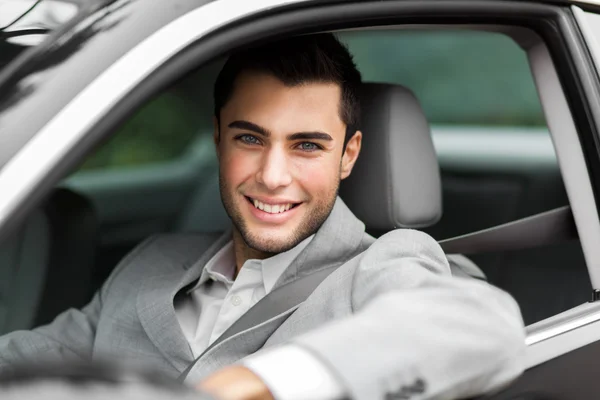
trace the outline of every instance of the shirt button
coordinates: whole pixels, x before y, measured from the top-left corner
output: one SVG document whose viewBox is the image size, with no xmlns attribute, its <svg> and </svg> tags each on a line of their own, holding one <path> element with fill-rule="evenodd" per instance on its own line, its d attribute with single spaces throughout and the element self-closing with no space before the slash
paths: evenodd
<svg viewBox="0 0 600 400">
<path fill-rule="evenodd" d="M 231 303 L 235 306 L 239 306 L 242 302 L 241 296 L 235 295 L 230 298 Z"/>
</svg>

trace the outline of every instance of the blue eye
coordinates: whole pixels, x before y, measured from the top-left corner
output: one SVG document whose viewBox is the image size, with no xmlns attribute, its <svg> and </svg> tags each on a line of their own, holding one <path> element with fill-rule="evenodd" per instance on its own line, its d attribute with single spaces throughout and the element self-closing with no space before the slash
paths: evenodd
<svg viewBox="0 0 600 400">
<path fill-rule="evenodd" d="M 244 135 L 242 135 L 238 138 L 241 140 L 245 143 L 250 144 L 258 144 L 259 142 L 257 138 L 255 136 L 246 134 Z"/>
<path fill-rule="evenodd" d="M 300 144 L 300 149 L 306 151 L 312 151 L 317 150 L 320 148 L 314 143 L 308 142 L 304 142 Z"/>
</svg>

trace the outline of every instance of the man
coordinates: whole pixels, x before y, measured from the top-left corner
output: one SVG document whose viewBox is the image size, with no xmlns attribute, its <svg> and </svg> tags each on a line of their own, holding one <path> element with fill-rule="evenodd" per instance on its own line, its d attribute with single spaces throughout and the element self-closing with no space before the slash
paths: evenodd
<svg viewBox="0 0 600 400">
<path fill-rule="evenodd" d="M 87 308 L 65 312 L 50 325 L 28 332 L 17 332 L 0 339 L 0 368 L 25 359 L 124 359 L 162 370 L 166 374 L 177 377 L 198 357 L 186 380 L 220 399 L 324 399 L 444 398 L 467 397 L 500 387 L 522 372 L 523 328 L 518 308 L 511 297 L 483 282 L 451 277 L 446 257 L 436 242 L 425 234 L 410 230 L 394 230 L 375 241 L 337 195 L 340 182 L 350 175 L 361 150 L 362 134 L 357 128 L 359 120 L 358 90 L 362 80 L 346 48 L 329 34 L 300 37 L 239 52 L 228 59 L 215 84 L 215 122 L 214 139 L 219 162 L 221 200 L 232 222 L 232 230 L 221 236 L 159 236 L 146 241 L 122 261 Z M 301 304 L 208 348 L 237 320 L 268 293 L 306 276 L 312 276 L 331 264 L 338 268 Z"/>
</svg>

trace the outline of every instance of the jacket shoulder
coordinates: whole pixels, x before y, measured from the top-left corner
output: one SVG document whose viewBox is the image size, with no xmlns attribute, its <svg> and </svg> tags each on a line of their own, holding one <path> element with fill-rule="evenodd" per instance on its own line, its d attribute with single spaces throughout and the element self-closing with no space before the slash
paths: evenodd
<svg viewBox="0 0 600 400">
<path fill-rule="evenodd" d="M 167 273 L 174 270 L 183 268 L 187 269 L 224 233 L 199 233 L 197 234 L 160 234 L 149 237 L 138 245 L 123 258 L 112 272 L 105 285 L 107 287 L 126 271 L 135 275 L 134 271 L 139 268 L 143 268 L 143 274 L 146 275 L 150 273 Z"/>
<path fill-rule="evenodd" d="M 424 232 L 411 229 L 396 229 L 381 236 L 376 240 L 369 247 L 362 255 L 362 263 L 368 263 L 379 264 L 399 261 L 405 259 L 421 260 L 437 266 L 440 271 L 445 273 L 449 272 L 449 265 L 445 253 L 437 242 L 430 236 Z"/>
</svg>

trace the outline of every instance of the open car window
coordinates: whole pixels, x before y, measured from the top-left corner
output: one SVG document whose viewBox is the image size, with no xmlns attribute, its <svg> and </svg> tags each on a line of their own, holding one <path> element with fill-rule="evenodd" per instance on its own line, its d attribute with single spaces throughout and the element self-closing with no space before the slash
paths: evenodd
<svg viewBox="0 0 600 400">
<path fill-rule="evenodd" d="M 489 227 L 568 204 L 551 139 L 546 126 L 525 51 L 504 34 L 490 32 L 386 29 L 339 32 L 339 36 L 349 47 L 366 81 L 403 84 L 413 90 L 421 102 L 430 123 L 442 174 L 444 214 L 439 223 L 425 230 L 439 240 Z M 142 105 L 81 163 L 80 167 L 64 180 L 60 186 L 79 193 L 91 202 L 97 219 L 97 233 L 92 263 L 78 269 L 79 281 L 88 283 L 84 294 L 90 298 L 126 253 L 150 235 L 166 232 L 219 232 L 230 224 L 219 197 L 217 164 L 212 137 L 212 85 L 223 61 L 218 60 L 186 76 Z M 589 281 L 579 242 L 575 242 L 546 249 L 476 256 L 471 258 L 483 271 L 490 282 L 508 291 L 518 300 L 528 325 L 582 303 L 589 296 Z M 48 313 L 30 320 L 47 322 L 55 315 Z M 80 294 L 75 306 L 82 306 Z M 70 298 L 64 296 L 66 306 Z M 40 313 L 32 308 L 29 313 Z M 45 293 L 40 292 L 41 303 Z"/>
<path fill-rule="evenodd" d="M 525 51 L 510 38 L 500 33 L 462 30 L 388 30 L 341 31 L 338 36 L 350 49 L 365 81 L 401 84 L 413 90 L 419 99 L 430 122 L 442 174 L 444 213 L 439 223 L 425 230 L 439 240 L 486 228 L 568 204 L 552 141 L 546 125 Z M 99 217 L 100 235 L 92 287 L 97 288 L 127 251 L 146 237 L 159 232 L 211 232 L 224 230 L 230 223 L 222 208 L 218 191 L 218 172 L 212 137 L 212 85 L 223 61 L 218 60 L 188 75 L 141 107 L 65 181 L 64 185 L 92 199 Z M 490 282 L 503 288 L 517 298 L 528 325 L 584 302 L 589 294 L 589 281 L 580 245 L 576 241 L 551 248 L 475 256 L 471 259 L 482 269 Z"/>
</svg>

